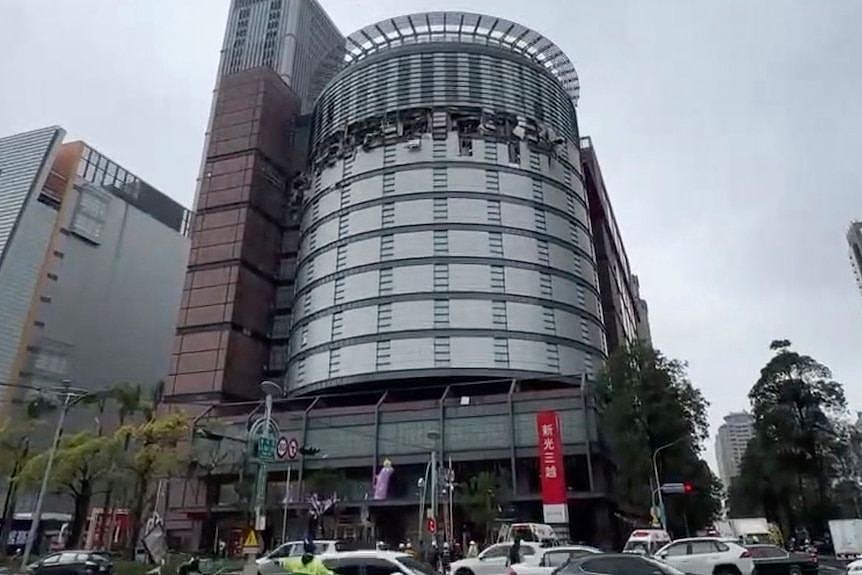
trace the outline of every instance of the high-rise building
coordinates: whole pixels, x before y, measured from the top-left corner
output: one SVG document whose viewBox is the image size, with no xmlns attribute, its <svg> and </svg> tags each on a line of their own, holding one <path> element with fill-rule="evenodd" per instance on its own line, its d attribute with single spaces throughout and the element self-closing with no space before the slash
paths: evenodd
<svg viewBox="0 0 862 575">
<path fill-rule="evenodd" d="M 155 386 L 166 376 L 188 248 L 188 211 L 82 141 L 63 143 L 64 130 L 52 127 L 0 139 L 0 351 L 0 383 L 0 399 L 5 410 L 24 392 L 20 386 L 55 387 L 68 379 L 77 388 L 104 389 L 123 381 Z M 71 413 L 69 427 L 86 417 Z"/>
<path fill-rule="evenodd" d="M 729 486 L 733 478 L 739 475 L 739 468 L 745 453 L 748 443 L 754 435 L 754 419 L 748 412 L 733 412 L 724 417 L 724 423 L 719 427 L 716 439 L 716 457 L 720 476 L 725 486 Z"/>
<path fill-rule="evenodd" d="M 628 341 L 639 339 L 651 344 L 647 314 L 646 303 L 640 298 L 637 278 L 632 274 L 620 231 L 605 186 L 594 145 L 590 137 L 582 137 L 581 142 L 581 160 L 592 232 L 592 240 L 595 250 L 597 276 L 608 349 L 614 350 Z"/>
<path fill-rule="evenodd" d="M 275 71 L 300 100 L 303 111 L 310 111 L 314 101 L 325 83 L 337 69 L 340 62 L 344 38 L 316 0 L 231 0 L 219 69 L 219 77 L 258 67 L 267 67 Z"/>
<path fill-rule="evenodd" d="M 852 222 L 848 230 L 847 237 L 850 253 L 850 258 L 851 264 L 860 292 L 862 292 L 862 222 Z"/>
<path fill-rule="evenodd" d="M 613 345 L 638 336 L 637 293 L 603 183 L 591 148 L 583 149 L 577 122 L 578 77 L 569 59 L 553 42 L 527 27 L 500 18 L 459 12 L 430 12 L 387 19 L 348 35 L 338 53 L 305 86 L 325 85 L 307 115 L 309 95 L 269 64 L 247 69 L 222 68 L 192 227 L 192 247 L 167 392 L 169 401 L 199 413 L 199 427 L 215 421 L 232 436 L 246 433 L 248 400 L 260 398 L 260 380 L 282 381 L 287 397 L 276 402 L 272 415 L 285 448 L 269 468 L 267 514 L 281 514 L 280 500 L 299 513 L 289 518 L 286 533 L 270 529 L 271 539 L 305 532 L 304 503 L 322 469 L 338 469 L 340 509 L 337 537 L 402 538 L 416 528 L 407 511 L 418 504 L 416 487 L 433 449 L 462 482 L 485 470 L 500 478 L 515 516 L 542 520 L 537 429 L 538 414 L 552 409 L 560 424 L 564 508 L 570 509 L 572 537 L 606 543 L 616 539 L 616 508 L 611 494 L 613 465 L 599 434 L 589 388 L 612 346 L 605 333 L 609 313 L 620 326 Z M 209 547 L 215 534 L 241 534 L 245 509 L 227 466 L 217 486 L 174 482 L 167 528 L 190 547 Z M 397 468 L 387 496 L 370 495 L 371 480 L 385 458 Z M 314 447 L 327 457 L 289 455 L 288 445 Z M 613 267 L 615 292 L 602 294 L 603 266 Z M 301 69 L 315 69 L 315 54 L 299 50 L 309 62 L 295 63 Z M 591 186 L 604 205 L 592 213 Z M 235 1 L 233 11 L 258 3 Z M 600 247 L 594 229 L 602 226 Z"/>
</svg>

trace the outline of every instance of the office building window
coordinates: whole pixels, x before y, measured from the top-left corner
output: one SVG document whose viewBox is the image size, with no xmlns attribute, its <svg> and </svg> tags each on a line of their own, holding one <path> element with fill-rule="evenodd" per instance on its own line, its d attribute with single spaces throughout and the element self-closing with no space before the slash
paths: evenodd
<svg viewBox="0 0 862 575">
<path fill-rule="evenodd" d="M 78 201 L 71 222 L 71 231 L 77 235 L 97 244 L 100 243 L 102 233 L 107 217 L 110 200 L 110 194 L 91 186 L 83 186 L 79 191 Z"/>
</svg>

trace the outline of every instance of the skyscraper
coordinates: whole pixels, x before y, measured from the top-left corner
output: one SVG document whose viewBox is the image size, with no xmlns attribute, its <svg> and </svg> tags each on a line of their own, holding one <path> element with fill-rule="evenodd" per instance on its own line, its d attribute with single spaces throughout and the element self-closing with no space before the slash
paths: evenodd
<svg viewBox="0 0 862 575">
<path fill-rule="evenodd" d="M 126 380 L 154 387 L 166 375 L 188 247 L 188 211 L 132 173 L 81 141 L 63 143 L 64 131 L 56 126 L 0 139 L 0 351 L 0 382 L 14 385 L 0 388 L 4 410 L 24 392 L 14 384 L 53 388 L 66 379 L 78 388 L 103 389 Z M 70 414 L 69 427 L 84 416 Z"/>
<path fill-rule="evenodd" d="M 850 253 L 850 261 L 860 292 L 862 292 L 862 222 L 851 222 L 847 233 L 847 237 Z"/>
<path fill-rule="evenodd" d="M 571 537 L 599 541 L 613 538 L 612 462 L 598 434 L 590 386 L 612 346 L 638 336 L 637 293 L 593 150 L 582 145 L 577 120 L 578 77 L 569 59 L 552 41 L 525 26 L 496 17 L 458 12 L 430 12 L 390 18 L 349 34 L 340 49 L 321 60 L 307 50 L 297 68 L 318 70 L 304 86 L 325 86 L 309 109 L 315 90 L 303 94 L 271 63 L 246 69 L 230 67 L 247 56 L 224 53 L 192 231 L 192 245 L 168 389 L 169 400 L 201 414 L 196 424 L 205 427 L 214 421 L 234 435 L 247 432 L 234 400 L 257 399 L 261 379 L 283 382 L 287 397 L 276 402 L 273 417 L 284 445 L 312 446 L 327 458 L 284 453 L 270 467 L 271 481 L 290 473 L 293 508 L 300 509 L 321 468 L 339 469 L 342 537 L 370 527 L 381 538 L 403 537 L 416 527 L 404 510 L 417 504 L 416 486 L 432 449 L 464 479 L 486 470 L 501 478 L 521 516 L 543 519 L 537 427 L 540 414 L 560 423 L 560 468 L 550 471 L 561 480 L 562 506 L 579 509 Z M 229 533 L 232 518 L 205 517 L 212 505 L 239 514 L 241 505 L 234 492 L 185 482 L 168 518 L 168 529 L 197 546 L 209 547 L 214 532 Z M 397 468 L 391 491 L 368 508 L 370 481 L 384 458 Z M 251 3 L 235 1 L 227 34 L 233 34 Z M 604 266 L 614 266 L 613 291 L 603 294 Z M 609 320 L 621 326 L 612 344 L 605 334 Z M 591 193 L 601 194 L 602 209 L 591 214 Z M 283 537 L 306 528 L 291 520 Z M 602 225 L 600 248 L 595 228 Z"/>
<path fill-rule="evenodd" d="M 726 487 L 728 487 L 733 478 L 739 475 L 739 468 L 746 450 L 748 443 L 754 435 L 754 421 L 752 416 L 746 412 L 733 412 L 724 417 L 724 423 L 719 427 L 716 439 L 716 455 L 719 471 L 719 475 Z"/>
</svg>

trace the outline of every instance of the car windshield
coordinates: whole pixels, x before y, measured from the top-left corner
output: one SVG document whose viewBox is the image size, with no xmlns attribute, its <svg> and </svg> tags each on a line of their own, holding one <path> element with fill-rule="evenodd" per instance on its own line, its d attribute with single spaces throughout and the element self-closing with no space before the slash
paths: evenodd
<svg viewBox="0 0 862 575">
<path fill-rule="evenodd" d="M 637 540 L 633 541 L 629 540 L 626 544 L 623 550 L 624 552 L 633 553 L 638 553 L 649 554 L 649 546 L 647 541 L 641 540 Z"/>
<path fill-rule="evenodd" d="M 398 562 L 417 575 L 439 575 L 436 571 L 428 565 L 408 556 L 398 557 Z"/>
</svg>

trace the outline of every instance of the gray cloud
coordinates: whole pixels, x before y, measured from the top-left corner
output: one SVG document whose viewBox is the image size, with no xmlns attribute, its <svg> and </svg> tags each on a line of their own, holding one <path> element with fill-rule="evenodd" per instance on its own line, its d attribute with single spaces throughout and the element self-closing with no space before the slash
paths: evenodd
<svg viewBox="0 0 862 575">
<path fill-rule="evenodd" d="M 461 9 L 497 14 L 535 28 L 559 44 L 575 62 L 583 82 L 579 114 L 583 133 L 593 138 L 629 254 L 651 307 L 654 340 L 667 354 L 690 362 L 690 374 L 712 403 L 711 420 L 715 425 L 727 411 L 747 407 L 746 394 L 769 355 L 769 340 L 784 337 L 831 367 L 846 387 L 852 408 L 862 410 L 862 297 L 854 287 L 843 234 L 851 217 L 862 218 L 862 97 L 862 37 L 858 33 L 862 4 L 851 0 L 812 3 L 799 0 L 689 2 L 684 0 L 585 2 L 503 0 L 463 2 L 321 0 L 343 32 L 395 14 L 431 9 Z M 227 6 L 227 0 L 143 0 L 124 2 L 105 0 L 4 0 L 0 28 L 0 134 L 58 122 L 183 203 L 191 205 Z"/>
</svg>

